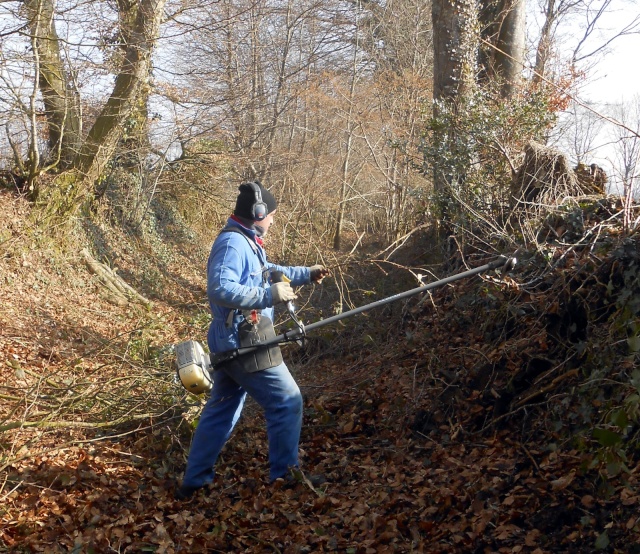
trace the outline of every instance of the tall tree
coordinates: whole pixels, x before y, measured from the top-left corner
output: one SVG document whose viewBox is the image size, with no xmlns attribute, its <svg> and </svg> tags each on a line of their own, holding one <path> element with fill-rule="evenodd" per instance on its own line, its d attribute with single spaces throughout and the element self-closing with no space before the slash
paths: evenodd
<svg viewBox="0 0 640 554">
<path fill-rule="evenodd" d="M 434 104 L 434 118 L 438 117 L 439 111 L 443 108 L 455 111 L 462 97 L 473 87 L 475 75 L 478 40 L 476 33 L 478 14 L 476 2 L 472 0 L 432 0 L 432 16 L 434 40 L 434 82 L 433 86 Z M 450 219 L 449 206 L 450 200 L 449 187 L 461 181 L 463 175 L 454 173 L 448 165 L 435 162 L 434 167 L 434 191 L 438 204 L 441 223 L 447 228 Z M 466 137 L 460 137 L 457 130 L 451 127 L 447 128 L 438 127 L 433 131 L 432 142 L 454 153 L 460 140 L 466 141 Z"/>
<path fill-rule="evenodd" d="M 490 80 L 496 80 L 500 82 L 503 97 L 511 97 L 518 89 L 523 79 L 525 48 L 525 16 L 526 4 L 525 0 L 482 0 L 480 14 L 481 33 L 480 58 L 481 72 Z"/>
<path fill-rule="evenodd" d="M 406 234 L 414 222 L 407 212 L 411 206 L 411 199 L 420 195 L 419 189 L 426 185 L 424 178 L 415 171 L 415 160 L 419 159 L 425 122 L 428 116 L 425 108 L 432 99 L 433 65 L 433 36 L 430 17 L 431 5 L 421 0 L 389 0 L 381 4 L 367 3 L 370 15 L 365 21 L 362 43 L 372 61 L 374 71 L 371 76 L 371 91 L 375 96 L 376 107 L 370 112 L 375 119 L 361 118 L 361 133 L 368 145 L 372 164 L 384 175 L 384 184 L 378 197 L 385 199 L 370 218 L 369 231 L 385 235 L 388 242 L 393 242 Z"/>
<path fill-rule="evenodd" d="M 150 78 L 143 78 L 139 85 L 133 102 L 117 147 L 119 151 L 119 161 L 121 165 L 132 168 L 138 167 L 140 158 L 144 158 L 149 149 L 149 128 L 148 105 L 151 88 Z M 139 40 L 136 34 L 139 30 L 137 20 L 141 5 L 137 0 L 117 0 L 118 22 L 117 53 L 116 58 L 120 67 L 127 56 L 127 50 L 135 41 Z"/>
<path fill-rule="evenodd" d="M 139 106 L 141 92 L 149 83 L 151 67 L 151 57 L 158 35 L 166 0 L 139 0 L 135 17 L 130 32 L 124 34 L 129 42 L 125 46 L 121 65 L 117 74 L 113 91 L 88 134 L 73 165 L 89 183 L 95 182 L 102 173 L 106 165 L 111 159 L 121 138 L 126 120 Z"/>
<path fill-rule="evenodd" d="M 72 181 L 78 185 L 74 191 L 90 192 L 113 156 L 120 139 L 130 140 L 133 135 L 139 143 L 141 136 L 146 136 L 147 101 L 151 68 L 151 58 L 158 35 L 166 0 L 118 0 L 118 53 L 113 90 L 97 116 L 86 137 L 82 133 L 81 103 L 77 84 L 77 66 L 72 67 L 70 51 L 75 49 L 77 64 L 83 57 L 95 64 L 99 62 L 96 52 L 79 40 L 74 41 L 60 37 L 56 29 L 56 18 L 60 18 L 67 31 L 67 36 L 72 33 L 73 14 L 88 19 L 94 6 L 90 4 L 77 4 L 60 7 L 52 0 L 26 0 L 24 4 L 32 49 L 35 80 L 44 108 L 46 135 L 48 139 L 48 152 L 46 156 L 40 156 L 39 136 L 43 128 L 38 119 L 39 101 L 35 92 L 31 96 L 29 107 L 18 99 L 19 104 L 32 123 L 28 132 L 31 136 L 28 158 L 29 178 L 34 197 L 38 197 L 37 175 L 52 168 L 73 170 L 75 177 L 64 176 L 59 197 L 68 197 L 65 201 L 70 208 L 73 204 L 71 189 L 66 186 Z M 98 43 L 108 44 L 110 39 L 97 21 L 94 34 L 99 37 Z M 94 26 L 76 30 L 81 36 Z M 50 189 L 54 194 L 57 188 L 54 184 Z M 96 86 L 88 91 L 95 94 Z"/>
<path fill-rule="evenodd" d="M 54 0 L 26 0 L 25 4 L 34 56 L 36 60 L 39 88 L 42 96 L 48 131 L 48 154 L 46 163 L 66 168 L 70 166 L 77 153 L 80 142 L 81 124 L 78 92 L 61 55 L 60 41 L 56 29 L 54 15 Z M 32 162 L 31 167 L 33 171 L 37 169 Z"/>
<path fill-rule="evenodd" d="M 475 61 L 478 44 L 475 30 L 478 19 L 476 3 L 471 0 L 433 0 L 432 5 L 433 38 L 434 50 L 434 81 L 433 92 L 435 101 L 454 101 L 468 91 L 473 82 L 475 73 Z"/>
</svg>

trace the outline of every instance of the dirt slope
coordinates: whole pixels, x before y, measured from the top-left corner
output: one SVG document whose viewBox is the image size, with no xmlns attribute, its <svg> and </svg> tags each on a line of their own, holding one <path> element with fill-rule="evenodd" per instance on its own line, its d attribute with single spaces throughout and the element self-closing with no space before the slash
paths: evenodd
<svg viewBox="0 0 640 554">
<path fill-rule="evenodd" d="M 216 485 L 187 502 L 175 502 L 172 489 L 184 468 L 189 439 L 200 400 L 187 397 L 174 380 L 166 345 L 191 337 L 202 337 L 206 324 L 202 269 L 205 252 L 196 244 L 183 253 L 173 250 L 160 261 L 156 251 L 124 236 L 110 258 L 123 277 L 154 303 L 150 310 L 136 303 L 118 307 L 105 300 L 95 278 L 72 248 L 60 251 L 29 225 L 27 204 L 0 190 L 0 428 L 0 552 L 320 552 L 373 553 L 380 552 L 521 553 L 640 552 L 637 427 L 631 412 L 626 421 L 606 419 L 617 405 L 633 406 L 635 355 L 622 338 L 629 322 L 618 319 L 625 311 L 633 322 L 638 248 L 635 240 L 612 236 L 607 250 L 556 250 L 545 270 L 532 254 L 512 276 L 493 274 L 437 290 L 430 302 L 410 301 L 402 319 L 387 323 L 393 340 L 377 347 L 370 343 L 293 369 L 306 396 L 301 458 L 306 470 L 327 475 L 327 483 L 316 490 L 304 481 L 292 488 L 269 487 L 266 438 L 261 413 L 250 404 L 220 461 Z"/>
</svg>

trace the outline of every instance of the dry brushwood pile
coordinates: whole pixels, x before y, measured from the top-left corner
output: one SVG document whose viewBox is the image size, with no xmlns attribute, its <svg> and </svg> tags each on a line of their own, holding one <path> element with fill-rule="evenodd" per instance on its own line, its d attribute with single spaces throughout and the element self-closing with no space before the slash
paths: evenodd
<svg viewBox="0 0 640 554">
<path fill-rule="evenodd" d="M 118 274 L 154 304 L 110 303 L 80 254 L 64 258 L 37 247 L 36 230 L 28 226 L 26 205 L 7 195 L 1 197 L 0 238 L 0 430 L 0 552 L 162 553 L 221 552 L 269 553 L 338 552 L 358 554 L 391 552 L 472 553 L 640 552 L 638 419 L 640 376 L 636 367 L 640 327 L 640 251 L 637 234 L 622 235 L 603 206 L 582 217 L 582 240 L 521 253 L 518 268 L 508 276 L 493 272 L 434 290 L 428 301 L 407 300 L 401 321 L 377 322 L 389 326 L 390 342 L 341 351 L 338 333 L 335 352 L 293 369 L 306 398 L 300 459 L 306 472 L 326 475 L 327 482 L 315 489 L 306 479 L 291 487 L 268 486 L 267 442 L 262 415 L 250 402 L 219 462 L 217 483 L 184 502 L 174 500 L 173 489 L 182 472 L 200 400 L 186 395 L 175 382 L 166 345 L 204 334 L 200 266 L 175 257 L 158 275 L 166 282 L 162 290 L 144 290 L 132 265 L 138 253 L 124 249 L 118 259 Z M 474 267 L 487 259 L 467 260 Z M 608 221 L 596 234 L 587 232 Z"/>
<path fill-rule="evenodd" d="M 523 162 L 513 179 L 514 197 L 526 206 L 550 205 L 555 204 L 567 197 L 594 194 L 604 194 L 607 177 L 603 170 L 593 163 L 590 167 L 578 166 L 575 170 L 571 168 L 565 155 L 553 148 L 531 141 L 525 146 Z"/>
</svg>

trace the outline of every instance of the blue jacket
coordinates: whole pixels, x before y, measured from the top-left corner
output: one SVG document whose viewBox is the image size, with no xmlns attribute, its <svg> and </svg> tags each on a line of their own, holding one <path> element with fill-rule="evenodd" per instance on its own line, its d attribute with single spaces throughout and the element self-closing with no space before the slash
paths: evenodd
<svg viewBox="0 0 640 554">
<path fill-rule="evenodd" d="M 217 353 L 233 350 L 239 347 L 238 326 L 243 320 L 241 310 L 261 309 L 263 314 L 273 320 L 273 301 L 270 289 L 271 281 L 270 274 L 263 275 L 263 269 L 282 271 L 291 281 L 292 287 L 310 283 L 310 271 L 308 267 L 280 266 L 268 262 L 265 250 L 257 243 L 255 230 L 245 228 L 233 219 L 229 219 L 226 227 L 235 227 L 241 230 L 244 236 L 236 232 L 222 232 L 215 240 L 207 263 L 207 293 L 213 318 L 209 330 L 207 339 L 210 352 Z M 235 312 L 231 325 L 227 324 L 231 310 Z M 256 246 L 255 252 L 247 238 Z"/>
</svg>

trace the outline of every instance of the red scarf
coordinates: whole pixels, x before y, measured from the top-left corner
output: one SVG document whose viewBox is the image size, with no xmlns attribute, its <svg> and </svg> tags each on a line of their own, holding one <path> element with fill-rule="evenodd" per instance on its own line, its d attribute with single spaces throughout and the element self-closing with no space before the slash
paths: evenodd
<svg viewBox="0 0 640 554">
<path fill-rule="evenodd" d="M 261 246 L 262 247 L 264 247 L 264 243 L 263 239 L 256 234 L 254 233 L 256 232 L 251 229 L 247 228 L 242 221 L 236 216 L 231 214 L 230 218 L 241 226 L 245 229 L 249 231 L 253 231 L 257 244 Z"/>
</svg>

